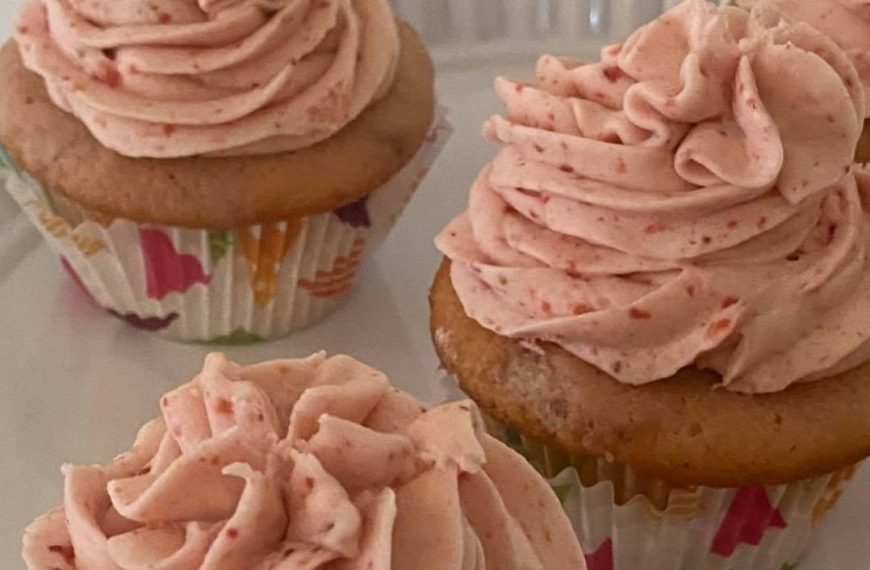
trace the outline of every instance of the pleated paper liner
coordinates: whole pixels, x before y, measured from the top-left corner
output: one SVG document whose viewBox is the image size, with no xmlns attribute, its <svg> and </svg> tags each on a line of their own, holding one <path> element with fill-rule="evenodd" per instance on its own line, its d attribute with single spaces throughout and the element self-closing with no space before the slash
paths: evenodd
<svg viewBox="0 0 870 570">
<path fill-rule="evenodd" d="M 488 429 L 492 434 L 524 455 L 550 482 L 572 522 L 586 554 L 589 570 L 795 570 L 807 552 L 813 532 L 839 500 L 845 487 L 857 471 L 858 465 L 835 473 L 786 485 L 768 487 L 752 486 L 742 488 L 674 487 L 663 480 L 639 474 L 626 465 L 601 457 L 569 455 L 527 439 L 515 430 L 487 417 Z"/>
<path fill-rule="evenodd" d="M 282 337 L 319 321 L 342 304 L 349 295 L 364 259 L 382 242 L 431 167 L 452 131 L 441 109 L 423 147 L 389 182 L 362 200 L 325 213 L 278 222 L 220 231 L 202 230 L 138 223 L 123 219 L 109 219 L 60 198 L 16 167 L 6 152 L 0 156 L 8 169 L 6 187 L 60 257 L 66 268 L 102 308 L 131 324 L 178 341 L 223 344 L 239 344 Z"/>
</svg>

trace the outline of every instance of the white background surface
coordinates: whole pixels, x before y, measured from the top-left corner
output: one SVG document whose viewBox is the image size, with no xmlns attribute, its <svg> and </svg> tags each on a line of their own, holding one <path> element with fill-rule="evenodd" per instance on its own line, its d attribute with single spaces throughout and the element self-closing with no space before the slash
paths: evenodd
<svg viewBox="0 0 870 570">
<path fill-rule="evenodd" d="M 0 38 L 4 38 L 11 34 L 13 26 L 14 19 L 17 9 L 18 4 L 17 0 L 0 0 Z"/>
<path fill-rule="evenodd" d="M 157 413 L 157 397 L 194 374 L 208 348 L 172 344 L 135 330 L 101 313 L 62 273 L 58 263 L 29 226 L 16 217 L 0 193 L 0 352 L 0 551 L 0 570 L 23 568 L 18 556 L 21 530 L 32 518 L 60 502 L 61 494 L 60 465 L 64 462 L 103 463 L 129 445 L 139 425 Z M 479 128 L 486 116 L 499 109 L 491 88 L 491 77 L 505 69 L 490 69 L 442 72 L 440 80 L 442 99 L 449 107 L 458 132 L 389 240 L 364 270 L 361 283 L 348 304 L 324 324 L 285 340 L 263 345 L 228 349 L 230 356 L 244 363 L 270 358 L 305 355 L 322 348 L 354 355 L 386 371 L 397 385 L 431 402 L 446 398 L 452 389 L 439 371 L 428 336 L 426 291 L 439 258 L 430 241 L 451 217 L 465 207 L 468 186 L 493 150 L 479 138 Z M 870 469 L 865 469 L 824 527 L 804 570 L 865 570 L 870 568 Z M 0 38 L 12 28 L 13 0 L 0 0 Z M 514 63 L 515 72 L 531 68 Z"/>
</svg>

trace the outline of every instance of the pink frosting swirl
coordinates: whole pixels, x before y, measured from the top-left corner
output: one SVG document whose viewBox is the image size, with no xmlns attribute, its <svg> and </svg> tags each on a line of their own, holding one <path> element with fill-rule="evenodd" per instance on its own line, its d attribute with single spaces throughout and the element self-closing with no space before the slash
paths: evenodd
<svg viewBox="0 0 870 570">
<path fill-rule="evenodd" d="M 507 117 L 495 116 L 485 127 L 486 135 L 504 146 L 472 187 L 469 209 L 446 228 L 436 243 L 452 261 L 452 282 L 468 315 L 490 330 L 513 338 L 551 341 L 625 383 L 638 385 L 666 378 L 692 364 L 719 372 L 727 388 L 748 393 L 780 391 L 796 381 L 826 377 L 870 357 L 870 270 L 867 263 L 868 221 L 850 165 L 864 117 L 864 92 L 846 55 L 829 39 L 806 24 L 789 25 L 761 6 L 750 14 L 738 8 L 719 8 L 701 0 L 689 0 L 635 33 L 624 45 L 604 49 L 601 62 L 589 64 L 546 56 L 540 60 L 534 83 L 499 79 L 495 88 L 508 107 Z"/>
<path fill-rule="evenodd" d="M 103 145 L 127 156 L 167 158 L 207 154 L 258 154 L 298 149 L 326 139 L 357 117 L 371 102 L 384 95 L 392 83 L 399 54 L 398 28 L 386 0 L 130 0 L 28 0 L 21 14 L 16 36 L 26 66 L 43 77 L 54 103 L 77 116 Z"/>
<path fill-rule="evenodd" d="M 483 433 L 479 413 L 472 402 L 458 402 L 428 410 L 411 397 L 392 388 L 383 374 L 347 357 L 278 361 L 242 368 L 213 353 L 196 379 L 161 398 L 162 417 L 144 425 L 133 447 L 106 466 L 65 466 L 64 506 L 36 520 L 25 532 L 23 555 L 29 569 L 94 570 L 344 570 L 509 569 L 585 568 L 578 541 L 552 490 L 521 457 Z"/>
<path fill-rule="evenodd" d="M 870 1 L 866 0 L 736 0 L 736 4 L 743 7 L 750 8 L 761 1 L 793 20 L 807 23 L 830 36 L 846 51 L 858 71 L 865 89 L 865 105 L 870 109 Z"/>
</svg>

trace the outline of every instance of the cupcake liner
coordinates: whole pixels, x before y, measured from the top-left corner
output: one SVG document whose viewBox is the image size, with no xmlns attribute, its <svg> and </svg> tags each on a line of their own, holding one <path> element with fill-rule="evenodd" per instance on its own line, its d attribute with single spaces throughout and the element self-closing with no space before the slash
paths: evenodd
<svg viewBox="0 0 870 570">
<path fill-rule="evenodd" d="M 836 473 L 779 486 L 752 486 L 740 488 L 673 487 L 665 481 L 640 474 L 628 466 L 600 457 L 568 455 L 532 441 L 495 420 L 487 418 L 489 432 L 521 453 L 550 481 L 573 525 L 586 554 L 588 570 L 792 570 L 797 568 L 808 549 L 813 532 L 839 500 L 845 487 L 859 467 L 854 466 Z"/>
<path fill-rule="evenodd" d="M 109 220 L 61 200 L 17 167 L 0 146 L 0 159 L 6 168 L 6 187 L 52 247 L 60 255 L 67 270 L 101 307 L 128 323 L 175 340 L 221 344 L 240 344 L 281 337 L 318 321 L 337 308 L 349 296 L 362 261 L 383 241 L 436 159 L 452 131 L 443 109 L 438 110 L 433 127 L 420 150 L 390 181 L 360 201 L 324 213 L 278 222 L 220 231 L 192 229 L 140 223 L 124 219 Z"/>
</svg>

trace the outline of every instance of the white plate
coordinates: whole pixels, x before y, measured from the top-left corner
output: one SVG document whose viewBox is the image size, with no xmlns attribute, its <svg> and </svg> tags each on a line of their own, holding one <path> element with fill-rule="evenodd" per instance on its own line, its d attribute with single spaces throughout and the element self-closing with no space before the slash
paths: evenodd
<svg viewBox="0 0 870 570">
<path fill-rule="evenodd" d="M 23 567 L 18 555 L 21 530 L 33 518 L 61 500 L 60 466 L 63 462 L 102 463 L 128 447 L 139 425 L 157 413 L 158 396 L 195 374 L 208 348 L 173 344 L 135 330 L 104 314 L 64 276 L 57 260 L 26 225 L 16 223 L 8 202 L 0 198 L 0 320 L 4 329 L 0 341 L 0 483 L 0 569 L 9 570 Z M 347 305 L 325 323 L 285 340 L 263 345 L 225 349 L 231 357 L 245 363 L 271 358 L 306 355 L 322 348 L 354 355 L 386 371 L 397 385 L 433 403 L 454 393 L 437 366 L 428 335 L 427 289 L 439 259 L 431 240 L 450 218 L 464 208 L 469 184 L 494 150 L 478 135 L 485 116 L 500 109 L 492 93 L 491 79 L 500 69 L 445 72 L 440 79 L 442 99 L 450 108 L 457 133 L 390 239 L 365 269 L 362 282 Z M 870 514 L 870 470 L 865 470 L 825 526 L 805 570 L 858 570 L 870 568 L 870 532 L 865 518 Z"/>
</svg>

